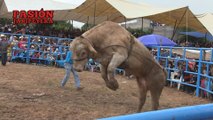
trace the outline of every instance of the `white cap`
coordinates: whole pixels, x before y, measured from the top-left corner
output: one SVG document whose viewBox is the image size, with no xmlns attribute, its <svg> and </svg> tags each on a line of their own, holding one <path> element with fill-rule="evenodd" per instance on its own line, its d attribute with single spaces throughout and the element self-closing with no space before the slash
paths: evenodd
<svg viewBox="0 0 213 120">
<path fill-rule="evenodd" d="M 7 37 L 3 34 L 1 34 L 0 37 L 2 38 L 3 37 Z"/>
</svg>

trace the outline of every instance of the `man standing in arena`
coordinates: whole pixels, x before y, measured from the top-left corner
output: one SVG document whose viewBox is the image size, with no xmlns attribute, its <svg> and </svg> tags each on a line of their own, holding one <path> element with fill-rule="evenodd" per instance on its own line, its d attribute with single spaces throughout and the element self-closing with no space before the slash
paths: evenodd
<svg viewBox="0 0 213 120">
<path fill-rule="evenodd" d="M 5 67 L 7 60 L 7 49 L 12 40 L 13 40 L 13 36 L 12 35 L 10 39 L 9 42 L 4 34 L 1 34 L 0 37 L 0 50 L 2 65 L 4 65 Z"/>
<path fill-rule="evenodd" d="M 66 58 L 64 62 L 66 62 L 64 64 L 65 70 L 66 68 L 66 73 L 62 81 L 61 82 L 61 87 L 65 87 L 64 86 L 69 78 L 70 78 L 70 73 L 72 72 L 74 77 L 76 89 L 78 90 L 82 90 L 83 88 L 84 87 L 80 87 L 80 81 L 79 77 L 77 73 L 74 69 L 73 67 L 72 52 L 70 51 L 68 51 L 66 57 Z"/>
</svg>

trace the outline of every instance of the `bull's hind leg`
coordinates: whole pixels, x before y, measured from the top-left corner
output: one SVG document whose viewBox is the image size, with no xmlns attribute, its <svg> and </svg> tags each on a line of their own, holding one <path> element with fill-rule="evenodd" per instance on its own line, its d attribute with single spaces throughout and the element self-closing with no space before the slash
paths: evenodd
<svg viewBox="0 0 213 120">
<path fill-rule="evenodd" d="M 139 104 L 137 112 L 141 112 L 141 110 L 146 100 L 147 91 L 147 87 L 146 82 L 145 80 L 141 78 L 137 78 L 137 81 L 139 89 L 140 96 L 139 100 Z"/>
<path fill-rule="evenodd" d="M 152 99 L 152 110 L 157 110 L 159 106 L 159 102 L 160 96 L 162 92 L 164 86 L 158 83 L 156 83 L 155 86 L 153 86 L 150 90 L 151 95 Z"/>
<path fill-rule="evenodd" d="M 107 76 L 109 84 L 107 87 L 113 90 L 119 89 L 118 88 L 119 86 L 117 81 L 114 77 L 114 73 L 116 68 L 122 63 L 126 60 L 127 56 L 128 55 L 125 55 L 121 54 L 117 52 L 115 53 L 114 53 L 112 58 L 108 66 L 107 71 Z"/>
</svg>

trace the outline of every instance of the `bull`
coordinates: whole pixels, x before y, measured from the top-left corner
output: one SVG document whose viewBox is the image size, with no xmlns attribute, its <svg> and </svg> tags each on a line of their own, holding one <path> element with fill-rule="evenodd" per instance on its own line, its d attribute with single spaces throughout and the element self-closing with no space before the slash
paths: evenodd
<svg viewBox="0 0 213 120">
<path fill-rule="evenodd" d="M 137 112 L 140 112 L 144 104 L 146 99 L 147 91 L 150 91 L 152 99 L 152 109 L 157 110 L 159 106 L 159 99 L 165 84 L 167 74 L 165 70 L 158 64 L 145 46 L 140 43 L 134 36 L 125 29 L 116 23 L 107 21 L 96 26 L 82 34 L 80 37 L 76 37 L 70 45 L 70 49 L 73 53 L 72 59 L 74 60 L 73 68 L 79 72 L 83 71 L 84 66 L 87 62 L 90 57 L 101 64 L 101 75 L 105 82 L 108 88 L 115 91 L 119 88 L 119 85 L 116 79 L 115 80 L 114 72 L 117 67 L 123 68 L 131 74 L 133 74 L 136 78 L 139 89 L 139 104 Z"/>
</svg>

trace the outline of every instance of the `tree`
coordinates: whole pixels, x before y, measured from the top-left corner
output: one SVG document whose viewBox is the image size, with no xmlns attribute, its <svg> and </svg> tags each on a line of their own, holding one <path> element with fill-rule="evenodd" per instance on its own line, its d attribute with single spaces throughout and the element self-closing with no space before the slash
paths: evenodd
<svg viewBox="0 0 213 120">
<path fill-rule="evenodd" d="M 81 28 L 81 30 L 86 31 L 95 26 L 92 24 L 85 23 Z"/>
<path fill-rule="evenodd" d="M 52 25 L 52 29 L 53 28 L 56 30 L 69 30 L 73 29 L 73 25 L 67 21 L 58 21 L 54 22 L 54 24 Z"/>
<path fill-rule="evenodd" d="M 4 26 L 4 25 L 9 24 L 13 23 L 12 22 L 12 20 L 11 19 L 1 18 L 0 19 L 0 24 Z"/>
<path fill-rule="evenodd" d="M 152 32 L 152 30 L 150 29 L 146 31 L 144 31 L 140 28 L 141 29 L 136 29 L 128 28 L 126 29 L 136 37 L 139 37 L 143 35 L 151 34 Z"/>
</svg>

